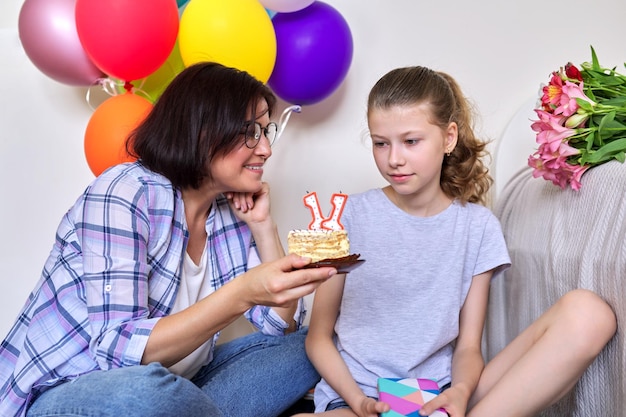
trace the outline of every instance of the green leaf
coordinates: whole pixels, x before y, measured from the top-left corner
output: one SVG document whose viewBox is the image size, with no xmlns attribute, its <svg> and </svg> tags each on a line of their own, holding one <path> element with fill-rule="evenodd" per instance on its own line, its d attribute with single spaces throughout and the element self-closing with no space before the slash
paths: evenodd
<svg viewBox="0 0 626 417">
<path fill-rule="evenodd" d="M 594 114 L 589 120 L 588 127 L 590 128 L 597 127 L 600 123 L 602 119 L 603 115 L 599 114 Z"/>
<path fill-rule="evenodd" d="M 585 151 L 581 153 L 579 158 L 575 160 L 571 160 L 571 163 L 575 165 L 576 164 L 582 165 L 586 165 L 588 164 L 588 160 L 590 153 Z"/>
<path fill-rule="evenodd" d="M 608 161 L 613 158 L 618 154 L 626 152 L 626 138 L 622 138 L 608 143 L 589 155 L 587 162 L 591 164 L 597 164 Z"/>
<path fill-rule="evenodd" d="M 576 103 L 577 101 L 578 106 L 587 112 L 591 113 L 593 110 L 593 105 L 586 100 L 580 98 L 576 98 Z"/>
<path fill-rule="evenodd" d="M 604 74 L 603 75 L 598 77 L 602 85 L 612 87 L 618 86 L 624 84 L 624 81 L 619 78 L 612 75 L 608 75 Z"/>
<path fill-rule="evenodd" d="M 585 94 L 586 96 L 592 100 L 592 101 L 597 102 L 599 101 L 596 97 L 593 91 L 594 90 L 586 89 Z"/>
<path fill-rule="evenodd" d="M 585 139 L 585 140 L 587 143 L 586 149 L 587 151 L 591 151 L 592 148 L 595 140 L 595 135 L 593 131 L 589 133 L 589 134 Z"/>
<path fill-rule="evenodd" d="M 624 96 L 615 97 L 603 100 L 599 103 L 605 106 L 622 107 L 626 107 L 626 91 Z"/>
<path fill-rule="evenodd" d="M 598 131 L 599 135 L 601 141 L 606 138 L 612 136 L 608 133 L 605 134 L 605 130 L 606 130 L 608 125 L 614 120 L 615 116 L 615 111 L 614 111 L 607 113 L 602 119 L 599 125 Z"/>
<path fill-rule="evenodd" d="M 603 90 L 605 87 L 622 88 L 626 85 L 626 76 L 616 72 L 614 69 L 600 68 L 590 68 L 586 67 L 581 72 L 585 85 L 585 90 L 590 89 L 588 88 Z"/>
<path fill-rule="evenodd" d="M 596 54 L 595 50 L 592 45 L 591 47 L 592 63 L 594 69 L 598 69 L 600 68 L 599 61 Z"/>
<path fill-rule="evenodd" d="M 614 134 L 619 133 L 619 131 L 621 131 L 626 130 L 626 125 L 617 120 L 607 120 L 602 128 L 613 131 Z"/>
</svg>

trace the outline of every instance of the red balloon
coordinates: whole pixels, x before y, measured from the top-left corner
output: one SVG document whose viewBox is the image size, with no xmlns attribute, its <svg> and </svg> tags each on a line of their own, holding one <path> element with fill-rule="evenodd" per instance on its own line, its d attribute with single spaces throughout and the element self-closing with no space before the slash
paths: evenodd
<svg viewBox="0 0 626 417">
<path fill-rule="evenodd" d="M 128 92 L 123 94 L 111 97 L 106 100 L 96 108 L 89 121 L 85 132 L 84 143 L 84 149 L 87 162 L 94 175 L 98 176 L 106 169 L 116 164 L 135 160 L 126 153 L 125 143 L 129 133 L 141 123 L 152 108 L 152 104 L 149 100 Z"/>
<path fill-rule="evenodd" d="M 19 37 L 26 54 L 34 65 L 47 76 L 61 83 L 74 86 L 89 86 L 105 76 L 90 60 L 80 42 L 77 33 L 75 21 L 75 6 L 76 0 L 25 0 L 21 8 L 18 21 Z"/>
<path fill-rule="evenodd" d="M 136 80 L 147 76 L 158 69 L 166 60 L 173 48 L 178 34 L 179 18 L 177 3 L 172 0 L 77 0 L 75 9 L 76 27 L 80 41 L 93 63 L 109 76 L 126 81 Z"/>
</svg>

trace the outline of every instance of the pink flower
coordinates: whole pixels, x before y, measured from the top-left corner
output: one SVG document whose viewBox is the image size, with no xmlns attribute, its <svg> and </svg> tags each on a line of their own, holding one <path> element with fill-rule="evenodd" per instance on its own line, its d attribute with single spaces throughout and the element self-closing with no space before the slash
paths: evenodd
<svg viewBox="0 0 626 417">
<path fill-rule="evenodd" d="M 564 118 L 563 116 L 553 115 L 543 110 L 535 109 L 536 114 L 539 116 L 539 121 L 535 121 L 531 126 L 532 130 L 537 132 L 536 141 L 539 144 L 548 144 L 550 151 L 555 153 L 565 139 L 575 134 L 575 130 L 563 126 Z"/>
<path fill-rule="evenodd" d="M 569 157 L 581 153 L 578 149 L 572 147 L 566 142 L 562 142 L 559 147 L 559 148 L 553 151 L 545 144 L 540 145 L 536 153 L 537 156 L 541 159 L 544 166 L 555 171 L 562 169 Z"/>
<path fill-rule="evenodd" d="M 541 98 L 541 102 L 544 109 L 549 110 L 552 108 L 557 106 L 560 102 L 560 98 L 562 93 L 563 81 L 559 73 L 553 71 L 551 79 L 548 85 L 542 88 L 543 94 Z"/>
<path fill-rule="evenodd" d="M 560 178 L 563 177 L 562 173 L 549 167 L 545 165 L 541 157 L 536 153 L 529 157 L 528 161 L 528 165 L 533 168 L 532 174 L 535 179 L 541 177 L 563 188 L 565 187 L 561 185 L 563 183 L 563 179 Z"/>
<path fill-rule="evenodd" d="M 567 158 L 571 156 L 581 154 L 580 150 L 574 147 L 570 146 L 568 142 L 562 142 L 560 146 L 558 151 L 559 155 L 565 158 Z"/>
<path fill-rule="evenodd" d="M 544 166 L 543 160 L 539 152 L 536 152 L 528 157 L 528 165 L 533 168 L 532 174 L 534 178 L 542 177 L 548 180 L 552 180 L 550 176 L 555 176 L 549 169 Z"/>
<path fill-rule="evenodd" d="M 577 165 L 573 165 L 572 168 L 572 175 L 570 179 L 570 182 L 571 188 L 577 191 L 580 190 L 582 184 L 581 183 L 581 179 L 582 175 L 591 167 L 588 165 L 583 166 Z"/>
<path fill-rule="evenodd" d="M 543 157 L 539 151 L 529 157 L 527 164 L 533 168 L 532 176 L 535 178 L 543 177 L 542 178 L 553 183 L 563 189 L 567 188 L 568 184 L 574 190 L 578 191 L 581 187 L 581 178 L 585 171 L 591 167 L 588 165 L 583 166 L 575 165 L 565 162 L 565 159 L 559 158 L 547 161 Z"/>
<path fill-rule="evenodd" d="M 578 110 L 579 106 L 576 100 L 577 98 L 582 99 L 595 106 L 595 102 L 588 98 L 583 91 L 583 83 L 578 84 L 567 81 L 561 90 L 560 101 L 558 107 L 554 111 L 555 114 L 561 114 L 564 116 L 568 117 L 574 114 Z"/>
<path fill-rule="evenodd" d="M 568 184 L 575 184 L 571 182 L 573 177 L 572 171 L 575 166 L 568 163 L 568 158 L 574 155 L 580 154 L 580 150 L 569 145 L 567 138 L 576 132 L 566 128 L 560 124 L 565 118 L 561 116 L 556 116 L 542 110 L 537 109 L 536 112 L 539 116 L 539 120 L 532 124 L 534 130 L 538 132 L 537 136 L 538 150 L 528 158 L 528 165 L 533 168 L 533 177 L 537 178 L 541 177 L 564 189 Z"/>
</svg>

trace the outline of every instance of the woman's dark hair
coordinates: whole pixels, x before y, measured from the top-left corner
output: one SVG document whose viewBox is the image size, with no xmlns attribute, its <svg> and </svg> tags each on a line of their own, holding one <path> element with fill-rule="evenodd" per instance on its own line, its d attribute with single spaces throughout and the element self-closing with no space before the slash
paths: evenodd
<svg viewBox="0 0 626 417">
<path fill-rule="evenodd" d="M 473 123 L 474 112 L 470 102 L 466 98 L 457 82 L 448 74 L 419 66 L 394 69 L 386 74 L 374 85 L 368 97 L 368 113 L 376 109 L 388 109 L 395 106 L 406 106 L 427 103 L 430 110 L 431 122 L 445 130 L 452 121 L 458 125 L 458 139 L 455 149 L 443 160 L 440 184 L 445 194 L 462 202 L 486 203 L 492 180 L 487 167 L 483 159 L 489 156 L 485 142 L 475 136 Z"/>
<path fill-rule="evenodd" d="M 126 149 L 129 154 L 139 159 L 147 168 L 168 178 L 176 188 L 198 188 L 203 180 L 210 177 L 209 165 L 216 156 L 223 156 L 243 144 L 241 130 L 246 121 L 254 120 L 263 114 L 256 114 L 257 104 L 263 100 L 267 102 L 270 117 L 276 104 L 276 97 L 268 87 L 243 70 L 227 67 L 211 61 L 192 65 L 183 70 L 166 88 L 146 118 L 129 136 L 126 142 Z"/>
</svg>

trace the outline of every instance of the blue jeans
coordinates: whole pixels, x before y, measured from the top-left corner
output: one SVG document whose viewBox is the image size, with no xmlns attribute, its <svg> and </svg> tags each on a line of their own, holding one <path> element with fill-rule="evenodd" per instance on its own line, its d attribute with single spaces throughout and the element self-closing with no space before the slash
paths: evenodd
<svg viewBox="0 0 626 417">
<path fill-rule="evenodd" d="M 305 328 L 298 332 L 282 337 L 266 336 L 257 332 L 217 346 L 211 363 L 201 369 L 191 381 L 173 374 L 157 363 L 116 369 L 108 371 L 96 371 L 49 389 L 36 398 L 27 413 L 27 417 L 56 416 L 90 416 L 94 417 L 145 416 L 156 417 L 160 416 L 247 417 L 275 417 L 303 396 L 319 380 L 319 376 L 308 360 L 304 348 Z"/>
</svg>

